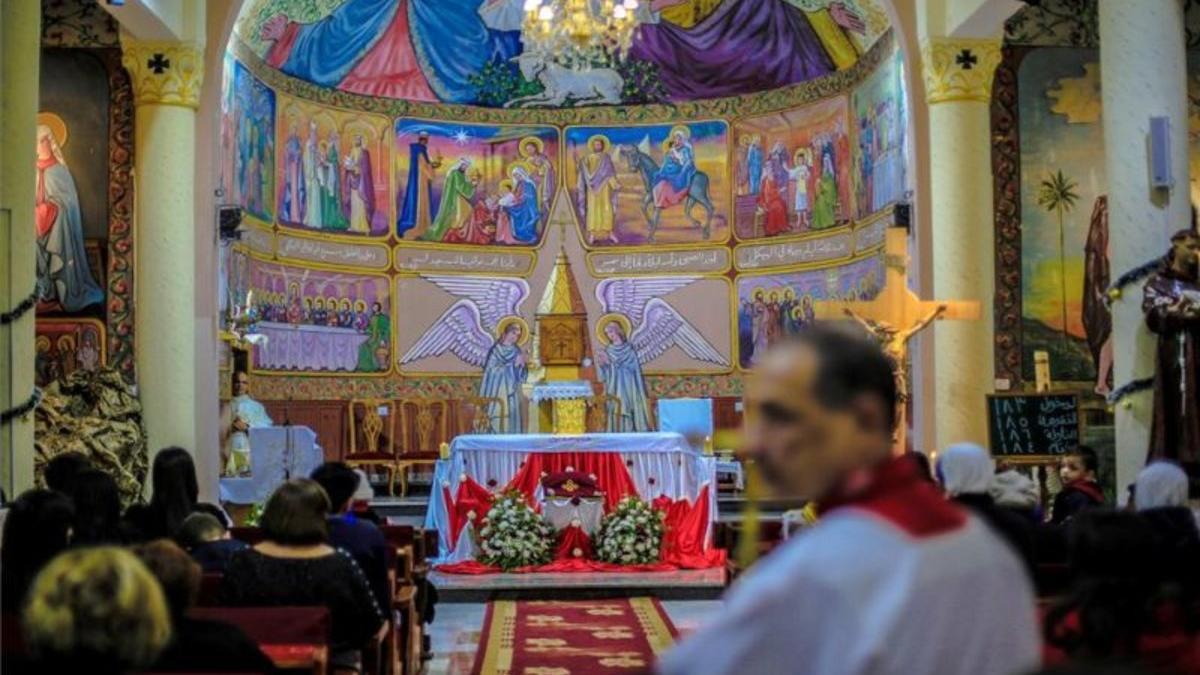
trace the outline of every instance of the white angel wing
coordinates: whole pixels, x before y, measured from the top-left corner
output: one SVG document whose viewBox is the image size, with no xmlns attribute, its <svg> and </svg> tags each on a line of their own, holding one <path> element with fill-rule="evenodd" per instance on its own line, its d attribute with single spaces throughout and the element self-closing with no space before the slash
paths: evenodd
<svg viewBox="0 0 1200 675">
<path fill-rule="evenodd" d="M 637 352 L 640 363 L 645 364 L 660 356 L 673 346 L 678 346 L 689 356 L 695 359 L 727 367 L 730 363 L 685 319 L 673 307 L 663 300 L 656 298 L 646 303 L 645 320 L 634 330 L 629 342 Z"/>
<path fill-rule="evenodd" d="M 520 306 L 530 293 L 528 283 L 522 278 L 495 278 L 429 275 L 421 276 L 449 293 L 470 300 L 476 307 L 484 329 L 493 330 L 501 319 L 508 316 L 519 315 Z"/>
<path fill-rule="evenodd" d="M 601 303 L 606 313 L 614 312 L 626 315 L 636 327 L 641 325 L 648 300 L 659 298 L 673 291 L 691 284 L 699 278 L 694 276 L 682 276 L 680 277 L 622 277 L 606 279 L 597 284 L 595 296 Z"/>
<path fill-rule="evenodd" d="M 406 364 L 423 359 L 438 356 L 449 351 L 463 361 L 477 367 L 482 367 L 486 360 L 487 354 L 494 341 L 491 335 L 481 327 L 479 310 L 471 301 L 464 299 L 458 301 L 448 309 L 402 357 L 401 364 Z"/>
</svg>

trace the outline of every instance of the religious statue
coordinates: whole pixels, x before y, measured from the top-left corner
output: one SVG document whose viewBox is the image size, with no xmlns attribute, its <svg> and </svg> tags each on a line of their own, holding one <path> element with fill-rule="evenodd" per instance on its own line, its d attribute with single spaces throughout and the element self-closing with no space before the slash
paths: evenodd
<svg viewBox="0 0 1200 675">
<path fill-rule="evenodd" d="M 1144 286 L 1143 309 L 1149 329 L 1158 335 L 1153 417 L 1149 455 L 1149 459 L 1170 459 L 1194 468 L 1200 460 L 1200 325 L 1200 234 L 1193 229 L 1178 231 L 1171 239 L 1171 247 L 1158 271 L 1151 276 Z"/>
<path fill-rule="evenodd" d="M 236 371 L 233 376 L 233 397 L 222 412 L 222 462 L 224 472 L 228 475 L 244 475 L 250 473 L 250 448 L 248 431 L 252 428 L 270 427 L 273 423 L 263 405 L 249 396 L 249 375 L 244 371 Z"/>
<path fill-rule="evenodd" d="M 860 315 L 848 307 L 842 309 L 845 315 L 855 321 L 879 342 L 884 351 L 894 362 L 898 407 L 902 407 L 907 401 L 909 397 L 906 368 L 907 344 L 912 337 L 946 312 L 947 306 L 942 304 L 927 313 L 906 329 L 898 329 L 887 321 L 871 319 Z"/>
<path fill-rule="evenodd" d="M 104 301 L 103 291 L 92 277 L 84 246 L 82 217 L 75 182 L 63 158 L 60 138 L 65 140 L 66 127 L 58 116 L 48 115 L 59 127 L 53 131 L 48 124 L 38 124 L 37 143 L 35 221 L 37 240 L 37 294 L 40 302 L 57 303 L 67 312 L 74 312 Z"/>
<path fill-rule="evenodd" d="M 615 192 L 620 189 L 613 160 L 609 153 L 611 144 L 607 137 L 597 134 L 588 139 L 587 145 L 590 153 L 579 161 L 577 198 L 579 202 L 577 206 L 585 221 L 585 227 L 588 243 L 593 244 L 599 240 L 606 239 L 613 243 L 618 243 L 615 233 Z"/>
</svg>

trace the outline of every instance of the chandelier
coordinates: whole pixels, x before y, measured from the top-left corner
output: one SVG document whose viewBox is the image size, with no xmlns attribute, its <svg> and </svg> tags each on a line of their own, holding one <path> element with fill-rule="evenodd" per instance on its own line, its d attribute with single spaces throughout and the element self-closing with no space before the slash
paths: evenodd
<svg viewBox="0 0 1200 675">
<path fill-rule="evenodd" d="M 593 67 L 612 67 L 627 54 L 639 21 L 637 14 L 640 0 L 524 0 L 525 17 L 522 26 L 522 39 L 526 50 L 538 52 L 554 62 L 574 70 L 587 70 Z"/>
</svg>

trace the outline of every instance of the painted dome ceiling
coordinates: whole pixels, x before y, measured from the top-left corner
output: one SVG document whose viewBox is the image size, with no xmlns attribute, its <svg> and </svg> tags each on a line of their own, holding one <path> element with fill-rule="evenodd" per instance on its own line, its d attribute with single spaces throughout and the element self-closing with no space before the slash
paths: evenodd
<svg viewBox="0 0 1200 675">
<path fill-rule="evenodd" d="M 523 51 L 519 30 L 507 30 L 519 16 L 525 0 L 248 0 L 237 21 L 236 36 L 268 66 L 311 84 L 374 97 L 495 107 L 511 106 L 519 98 L 536 102 L 544 83 L 526 79 L 514 59 Z M 639 28 L 627 58 L 614 69 L 621 83 L 620 104 L 679 102 L 755 93 L 804 82 L 850 67 L 889 28 L 886 14 L 875 0 L 643 0 L 652 10 Z M 566 106 L 594 103 L 569 97 L 551 102 Z M 612 70 L 598 69 L 593 74 L 612 79 Z"/>
</svg>

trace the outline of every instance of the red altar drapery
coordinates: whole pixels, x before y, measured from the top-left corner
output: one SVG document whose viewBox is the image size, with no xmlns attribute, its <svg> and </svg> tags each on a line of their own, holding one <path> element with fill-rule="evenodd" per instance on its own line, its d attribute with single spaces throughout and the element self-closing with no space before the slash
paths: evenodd
<svg viewBox="0 0 1200 675">
<path fill-rule="evenodd" d="M 505 491 L 516 489 L 522 493 L 531 507 L 538 508 L 533 495 L 543 475 L 563 471 L 568 467 L 582 473 L 595 475 L 599 488 L 604 491 L 606 511 L 612 510 L 621 499 L 630 495 L 637 495 L 636 487 L 621 456 L 617 453 L 599 452 L 556 452 L 552 453 L 531 453 L 506 487 Z"/>
</svg>

